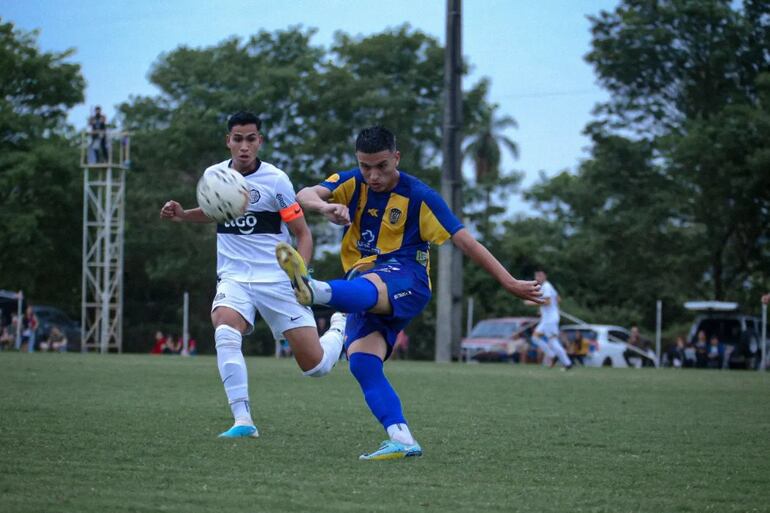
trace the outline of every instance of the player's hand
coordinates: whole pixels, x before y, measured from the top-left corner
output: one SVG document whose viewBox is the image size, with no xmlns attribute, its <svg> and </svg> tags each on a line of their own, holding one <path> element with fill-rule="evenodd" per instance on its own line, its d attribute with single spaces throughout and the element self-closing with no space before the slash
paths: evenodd
<svg viewBox="0 0 770 513">
<path fill-rule="evenodd" d="M 165 203 L 160 212 L 160 219 L 168 219 L 175 222 L 182 222 L 184 219 L 184 210 L 180 204 L 176 201 L 170 200 Z"/>
<path fill-rule="evenodd" d="M 542 297 L 541 285 L 535 280 L 530 281 L 514 280 L 513 283 L 506 287 L 507 291 L 520 298 L 538 305 L 544 304 L 544 300 Z"/>
<path fill-rule="evenodd" d="M 346 226 L 350 224 L 350 219 L 349 210 L 346 205 L 330 203 L 321 208 L 320 213 L 333 223 L 339 225 Z"/>
</svg>

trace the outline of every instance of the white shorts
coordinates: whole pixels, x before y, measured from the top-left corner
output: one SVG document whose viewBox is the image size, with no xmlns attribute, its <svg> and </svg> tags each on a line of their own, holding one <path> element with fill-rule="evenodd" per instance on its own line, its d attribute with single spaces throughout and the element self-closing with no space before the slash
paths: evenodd
<svg viewBox="0 0 770 513">
<path fill-rule="evenodd" d="M 212 313 L 217 307 L 224 306 L 230 308 L 238 312 L 250 325 L 247 334 L 253 331 L 255 312 L 257 310 L 270 328 L 276 341 L 285 338 L 283 333 L 290 329 L 302 327 L 317 327 L 311 308 L 298 304 L 289 281 L 266 283 L 240 282 L 225 279 L 218 283 L 215 297 L 212 304 Z"/>
<path fill-rule="evenodd" d="M 555 322 L 551 321 L 540 321 L 536 327 L 535 326 L 534 332 L 541 333 L 547 337 L 553 337 L 559 335 L 559 328 L 558 321 Z"/>
</svg>

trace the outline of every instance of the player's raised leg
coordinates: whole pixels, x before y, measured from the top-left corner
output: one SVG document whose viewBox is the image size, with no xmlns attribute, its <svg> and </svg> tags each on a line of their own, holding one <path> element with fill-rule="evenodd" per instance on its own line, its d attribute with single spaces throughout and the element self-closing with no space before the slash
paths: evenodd
<svg viewBox="0 0 770 513">
<path fill-rule="evenodd" d="M 300 368 L 306 376 L 320 377 L 329 373 L 338 360 L 342 351 L 345 326 L 345 315 L 338 313 L 332 315 L 329 329 L 319 338 L 316 322 L 312 309 L 297 303 L 288 280 L 279 282 L 250 284 L 253 294 L 252 300 L 262 317 L 270 327 L 276 339 L 286 339 Z"/>
<path fill-rule="evenodd" d="M 297 328 L 284 331 L 284 337 L 288 340 L 294 356 L 304 375 L 310 377 L 322 377 L 329 373 L 334 367 L 339 359 L 342 352 L 346 320 L 344 314 L 337 312 L 331 316 L 329 329 L 319 338 L 317 328 Z"/>
<path fill-rule="evenodd" d="M 287 244 L 277 244 L 276 249 L 276 256 L 280 266 L 288 276 L 298 302 L 305 305 L 315 304 L 332 306 L 339 311 L 347 313 L 366 311 L 381 314 L 390 314 L 392 310 L 387 293 L 387 288 L 379 277 L 375 274 L 370 274 L 349 280 L 338 280 L 324 281 L 312 279 L 307 271 L 302 258 L 296 250 Z"/>
</svg>

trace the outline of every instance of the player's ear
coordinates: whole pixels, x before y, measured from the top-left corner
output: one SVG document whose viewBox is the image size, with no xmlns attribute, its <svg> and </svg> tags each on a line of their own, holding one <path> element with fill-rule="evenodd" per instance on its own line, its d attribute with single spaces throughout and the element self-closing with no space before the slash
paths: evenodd
<svg viewBox="0 0 770 513">
<path fill-rule="evenodd" d="M 395 167 L 398 167 L 398 165 L 400 161 L 401 156 L 400 151 L 396 150 L 394 153 L 395 159 Z"/>
<path fill-rule="evenodd" d="M 226 146 L 228 146 L 229 148 L 230 138 L 230 134 L 228 134 L 230 133 L 226 134 Z"/>
</svg>

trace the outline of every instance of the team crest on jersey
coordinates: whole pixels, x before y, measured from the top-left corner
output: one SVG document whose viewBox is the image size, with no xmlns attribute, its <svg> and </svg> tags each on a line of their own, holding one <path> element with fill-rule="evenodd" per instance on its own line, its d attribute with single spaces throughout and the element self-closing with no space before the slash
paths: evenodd
<svg viewBox="0 0 770 513">
<path fill-rule="evenodd" d="M 370 216 L 377 218 L 378 216 L 378 209 L 374 208 L 370 209 L 368 209 L 367 212 Z"/>
<path fill-rule="evenodd" d="M 251 189 L 249 193 L 250 203 L 254 204 L 255 203 L 259 202 L 261 196 L 260 195 L 259 191 L 256 189 Z"/>
<path fill-rule="evenodd" d="M 389 220 L 391 224 L 395 224 L 398 222 L 402 215 L 402 211 L 396 208 L 392 208 L 389 213 Z"/>
</svg>

